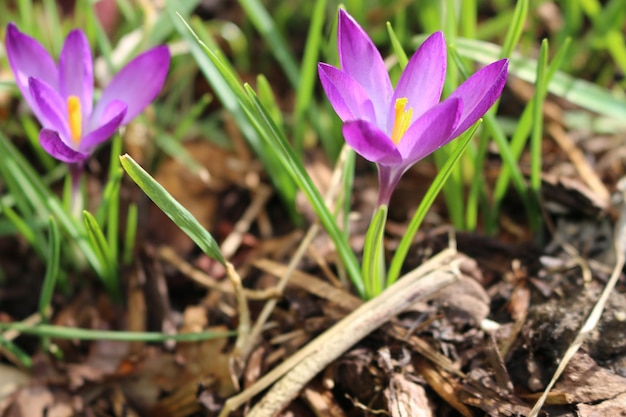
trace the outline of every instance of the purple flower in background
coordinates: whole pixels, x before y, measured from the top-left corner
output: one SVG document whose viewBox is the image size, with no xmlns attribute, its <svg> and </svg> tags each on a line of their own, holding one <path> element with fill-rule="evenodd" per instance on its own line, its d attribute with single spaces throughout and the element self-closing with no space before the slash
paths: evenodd
<svg viewBox="0 0 626 417">
<path fill-rule="evenodd" d="M 18 87 L 42 126 L 39 137 L 42 147 L 51 155 L 61 161 L 79 166 L 78 173 L 82 172 L 82 164 L 98 145 L 108 140 L 120 126 L 128 123 L 141 112 L 159 94 L 169 69 L 170 55 L 167 46 L 156 47 L 137 56 L 118 73 L 104 90 L 97 104 L 93 103 L 93 62 L 90 48 L 84 33 L 77 29 L 70 32 L 65 40 L 57 66 L 53 59 L 35 39 L 21 32 L 12 22 L 8 27 L 5 40 L 8 59 Z"/>
<path fill-rule="evenodd" d="M 411 166 L 461 134 L 479 119 L 490 108 L 500 95 L 506 80 L 508 60 L 504 59 L 486 66 L 473 75 L 445 100 L 440 102 L 446 71 L 447 54 L 444 36 L 441 32 L 436 32 L 427 39 L 410 59 L 394 90 L 381 55 L 369 37 L 353 18 L 345 10 L 339 10 L 338 47 L 341 69 L 321 62 L 318 67 L 321 82 L 331 104 L 343 122 L 343 134 L 347 143 L 364 158 L 377 164 L 379 177 L 379 204 L 388 204 L 392 193 L 400 178 Z"/>
</svg>

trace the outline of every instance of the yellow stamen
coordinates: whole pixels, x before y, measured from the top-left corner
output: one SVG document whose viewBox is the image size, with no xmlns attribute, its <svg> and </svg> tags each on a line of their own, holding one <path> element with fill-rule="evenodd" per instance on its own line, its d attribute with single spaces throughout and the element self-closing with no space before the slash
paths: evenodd
<svg viewBox="0 0 626 417">
<path fill-rule="evenodd" d="M 74 144 L 78 146 L 80 142 L 82 133 L 82 116 L 80 99 L 76 96 L 70 96 L 67 100 L 67 108 L 69 125 L 71 137 Z"/>
<path fill-rule="evenodd" d="M 407 111 L 405 108 L 408 102 L 408 98 L 398 98 L 395 103 L 395 119 L 392 132 L 391 138 L 393 142 L 397 145 L 399 143 L 407 129 L 409 128 L 412 117 L 413 109 L 411 106 Z"/>
</svg>

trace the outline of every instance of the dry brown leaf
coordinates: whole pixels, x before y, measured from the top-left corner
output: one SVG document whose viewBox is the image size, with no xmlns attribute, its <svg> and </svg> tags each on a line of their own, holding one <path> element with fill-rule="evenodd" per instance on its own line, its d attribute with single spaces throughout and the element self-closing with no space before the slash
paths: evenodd
<svg viewBox="0 0 626 417">
<path fill-rule="evenodd" d="M 182 205 L 189 210 L 204 227 L 210 230 L 213 228 L 219 201 L 218 194 L 232 183 L 233 170 L 229 166 L 229 162 L 235 158 L 233 153 L 204 141 L 197 141 L 183 144 L 186 149 L 202 166 L 210 167 L 210 180 L 207 182 L 191 172 L 177 161 L 169 159 L 160 164 L 157 172 L 153 177 Z M 176 225 L 168 219 L 158 207 L 151 205 L 149 224 L 147 228 L 153 233 L 152 242 L 157 244 L 163 243 L 174 248 L 179 253 L 186 253 L 193 248 L 194 244 Z"/>
<path fill-rule="evenodd" d="M 626 392 L 619 395 L 596 404 L 578 404 L 578 417 L 601 417 L 605 416 L 616 417 L 626 417 Z"/>
<path fill-rule="evenodd" d="M 587 354 L 579 351 L 573 358 L 553 390 L 553 394 L 561 394 L 563 399 L 569 404 L 578 403 L 585 403 L 596 402 L 606 400 L 626 393 L 626 378 L 615 374 L 596 364 L 594 360 Z M 608 416 L 612 414 L 604 414 Z"/>
<path fill-rule="evenodd" d="M 30 381 L 31 377 L 25 372 L 19 369 L 9 365 L 0 363 L 0 400 L 5 398 Z"/>
<path fill-rule="evenodd" d="M 308 404 L 317 417 L 346 417 L 346 414 L 337 402 L 331 391 L 324 388 L 318 383 L 313 383 L 304 389 L 301 395 Z"/>
<path fill-rule="evenodd" d="M 457 379 L 446 372 L 438 369 L 430 362 L 418 356 L 413 362 L 417 373 L 423 377 L 431 388 L 444 400 L 452 407 L 465 417 L 472 417 L 473 414 L 468 407 L 459 400 L 458 396 L 462 389 Z"/>
<path fill-rule="evenodd" d="M 393 373 L 390 378 L 389 385 L 384 391 L 384 395 L 387 401 L 389 411 L 392 417 L 410 417 L 414 416 L 429 417 L 433 416 L 433 411 L 425 390 L 421 385 L 409 380 L 401 373 Z"/>
</svg>

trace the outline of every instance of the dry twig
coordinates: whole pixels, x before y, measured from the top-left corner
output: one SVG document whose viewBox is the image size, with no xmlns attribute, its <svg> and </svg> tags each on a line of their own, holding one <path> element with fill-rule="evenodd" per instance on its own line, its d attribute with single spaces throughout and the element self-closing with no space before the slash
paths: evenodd
<svg viewBox="0 0 626 417">
<path fill-rule="evenodd" d="M 310 380 L 326 366 L 363 338 L 412 304 L 429 296 L 444 287 L 458 280 L 459 273 L 453 261 L 456 252 L 448 248 L 408 274 L 377 297 L 361 306 L 278 366 L 245 391 L 228 399 L 219 417 L 224 417 L 278 380 L 256 406 L 248 413 L 248 417 L 273 416 L 292 400 L 303 387 Z"/>
<path fill-rule="evenodd" d="M 614 239 L 614 243 L 616 254 L 616 263 L 611 276 L 586 320 L 573 341 L 564 354 L 550 382 L 547 386 L 542 394 L 533 407 L 528 417 L 537 417 L 550 391 L 586 338 L 595 327 L 599 321 L 608 299 L 620 276 L 626 260 L 626 178 L 622 178 L 617 184 L 618 190 L 622 193 L 622 197 L 620 215 L 615 228 Z"/>
</svg>

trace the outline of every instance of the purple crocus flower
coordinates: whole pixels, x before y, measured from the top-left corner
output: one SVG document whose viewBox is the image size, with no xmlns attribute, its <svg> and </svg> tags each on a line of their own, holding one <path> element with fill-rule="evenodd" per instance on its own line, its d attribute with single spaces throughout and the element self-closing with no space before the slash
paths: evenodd
<svg viewBox="0 0 626 417">
<path fill-rule="evenodd" d="M 19 31 L 15 24 L 9 23 L 5 40 L 8 59 L 19 89 L 42 126 L 39 137 L 43 149 L 57 159 L 70 164 L 74 177 L 79 176 L 84 162 L 98 145 L 108 140 L 120 126 L 128 123 L 141 112 L 159 94 L 169 69 L 170 55 L 167 46 L 159 46 L 143 53 L 132 60 L 116 75 L 104 90 L 97 104 L 93 103 L 93 62 L 90 48 L 85 35 L 80 29 L 72 30 L 66 38 L 57 64 L 38 41 Z"/>
<path fill-rule="evenodd" d="M 343 134 L 347 143 L 364 158 L 377 164 L 379 179 L 379 205 L 388 204 L 393 190 L 404 173 L 414 164 L 461 134 L 473 124 L 490 108 L 500 95 L 506 80 L 508 60 L 504 59 L 484 67 L 468 79 L 444 101 L 440 102 L 446 71 L 446 46 L 443 34 L 437 31 L 427 39 L 410 59 L 394 90 L 381 55 L 359 24 L 342 8 L 339 12 L 338 47 L 341 69 L 321 62 L 318 67 L 319 77 L 330 102 L 343 122 Z"/>
</svg>

